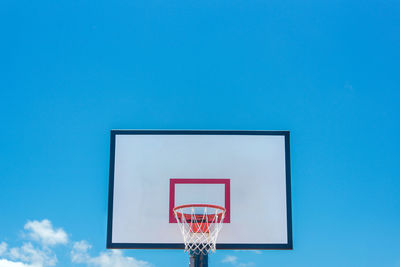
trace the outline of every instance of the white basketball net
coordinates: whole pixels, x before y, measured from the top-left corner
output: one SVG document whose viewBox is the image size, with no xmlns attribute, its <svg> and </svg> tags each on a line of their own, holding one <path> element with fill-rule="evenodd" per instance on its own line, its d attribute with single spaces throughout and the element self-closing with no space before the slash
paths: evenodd
<svg viewBox="0 0 400 267">
<path fill-rule="evenodd" d="M 200 206 L 196 206 L 182 207 L 183 208 L 178 207 L 174 209 L 174 213 L 183 237 L 185 246 L 185 252 L 189 252 L 197 254 L 201 253 L 205 255 L 216 250 L 216 243 L 218 235 L 223 225 L 222 223 L 225 216 L 225 209 L 217 207 Z"/>
</svg>

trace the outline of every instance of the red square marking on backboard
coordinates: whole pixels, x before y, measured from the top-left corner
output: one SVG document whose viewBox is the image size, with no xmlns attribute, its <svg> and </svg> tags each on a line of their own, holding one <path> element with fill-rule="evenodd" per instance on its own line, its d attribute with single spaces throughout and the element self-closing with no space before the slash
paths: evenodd
<svg viewBox="0 0 400 267">
<path fill-rule="evenodd" d="M 174 214 L 173 209 L 175 206 L 175 185 L 178 184 L 223 184 L 225 187 L 225 207 L 226 211 L 225 216 L 223 223 L 230 223 L 230 213 L 231 215 L 230 206 L 230 179 L 208 179 L 210 178 L 204 179 L 180 179 L 172 178 L 174 179 L 170 179 L 170 186 L 169 219 L 169 223 L 177 223 L 177 221 Z"/>
</svg>

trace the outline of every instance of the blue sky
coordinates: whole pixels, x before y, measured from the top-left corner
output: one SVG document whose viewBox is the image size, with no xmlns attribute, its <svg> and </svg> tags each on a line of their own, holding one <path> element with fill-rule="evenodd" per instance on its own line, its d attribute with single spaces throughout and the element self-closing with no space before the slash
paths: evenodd
<svg viewBox="0 0 400 267">
<path fill-rule="evenodd" d="M 141 1 L 5 1 L 0 2 L 0 173 L 0 266 L 113 266 L 105 263 L 119 261 L 121 266 L 187 266 L 188 258 L 182 251 L 134 250 L 113 253 L 105 250 L 109 148 L 109 129 L 225 129 L 248 130 L 291 130 L 294 250 L 257 252 L 220 251 L 210 257 L 210 266 L 400 266 L 400 233 L 399 118 L 400 2 L 396 1 Z"/>
</svg>

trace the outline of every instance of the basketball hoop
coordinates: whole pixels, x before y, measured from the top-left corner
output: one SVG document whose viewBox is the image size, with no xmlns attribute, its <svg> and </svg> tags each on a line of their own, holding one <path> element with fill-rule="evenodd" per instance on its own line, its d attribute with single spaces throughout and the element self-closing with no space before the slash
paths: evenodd
<svg viewBox="0 0 400 267">
<path fill-rule="evenodd" d="M 215 252 L 216 248 L 216 240 L 221 229 L 226 210 L 221 206 L 205 204 L 189 204 L 175 207 L 173 210 L 184 240 L 185 248 L 185 252 L 190 252 L 190 253 L 207 255 L 210 252 Z"/>
</svg>

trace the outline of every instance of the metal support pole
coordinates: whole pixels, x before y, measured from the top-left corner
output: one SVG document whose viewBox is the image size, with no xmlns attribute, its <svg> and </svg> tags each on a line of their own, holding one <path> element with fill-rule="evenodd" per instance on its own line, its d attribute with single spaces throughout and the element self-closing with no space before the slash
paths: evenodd
<svg viewBox="0 0 400 267">
<path fill-rule="evenodd" d="M 204 255 L 200 252 L 201 253 L 196 253 L 192 251 L 190 251 L 190 258 L 189 267 L 208 267 L 208 254 Z"/>
</svg>

